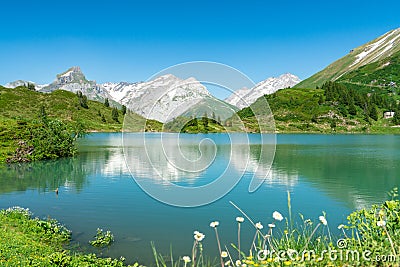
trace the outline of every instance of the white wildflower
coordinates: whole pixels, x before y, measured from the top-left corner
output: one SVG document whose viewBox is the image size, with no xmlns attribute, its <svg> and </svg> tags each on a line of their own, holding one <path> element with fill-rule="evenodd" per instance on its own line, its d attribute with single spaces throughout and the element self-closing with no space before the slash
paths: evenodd
<svg viewBox="0 0 400 267">
<path fill-rule="evenodd" d="M 236 217 L 236 221 L 239 223 L 240 223 L 244 222 L 244 218 L 242 217 Z"/>
<path fill-rule="evenodd" d="M 382 227 L 386 226 L 386 221 L 382 220 L 378 221 L 377 222 L 377 226 Z"/>
<path fill-rule="evenodd" d="M 199 242 L 201 242 L 205 237 L 205 235 L 203 233 L 196 231 L 194 233 L 194 239 Z"/>
<path fill-rule="evenodd" d="M 274 219 L 278 221 L 282 221 L 283 219 L 283 218 L 282 214 L 277 211 L 273 212 L 273 215 L 272 215 Z"/>
<path fill-rule="evenodd" d="M 183 256 L 182 258 L 185 263 L 187 263 L 191 262 L 191 258 L 188 256 Z"/>
<path fill-rule="evenodd" d="M 219 224 L 219 222 L 218 221 L 214 221 L 210 223 L 210 227 L 214 228 L 218 226 Z"/>
<path fill-rule="evenodd" d="M 326 216 L 321 215 L 320 217 L 319 215 L 319 219 L 322 224 L 326 226 L 327 225 L 327 221 L 325 217 Z"/>
</svg>

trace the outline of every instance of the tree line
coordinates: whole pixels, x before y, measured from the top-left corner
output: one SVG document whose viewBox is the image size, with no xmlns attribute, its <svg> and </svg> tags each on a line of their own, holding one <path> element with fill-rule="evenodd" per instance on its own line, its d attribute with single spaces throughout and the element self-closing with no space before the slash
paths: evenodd
<svg viewBox="0 0 400 267">
<path fill-rule="evenodd" d="M 357 115 L 357 109 L 361 109 L 365 119 L 367 122 L 370 118 L 376 121 L 381 117 L 381 112 L 390 111 L 395 111 L 395 116 L 393 119 L 393 123 L 400 124 L 400 107 L 394 98 L 386 94 L 380 94 L 376 92 L 367 93 L 353 89 L 349 89 L 345 86 L 339 83 L 328 81 L 320 88 L 324 90 L 325 101 L 330 101 L 337 105 L 339 111 L 343 116 L 352 115 Z"/>
</svg>

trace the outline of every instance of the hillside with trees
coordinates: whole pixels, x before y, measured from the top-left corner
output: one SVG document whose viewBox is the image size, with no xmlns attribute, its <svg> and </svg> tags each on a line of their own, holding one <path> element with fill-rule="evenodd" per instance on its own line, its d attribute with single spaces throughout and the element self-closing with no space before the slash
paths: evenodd
<svg viewBox="0 0 400 267">
<path fill-rule="evenodd" d="M 76 94 L 58 89 L 51 93 L 41 93 L 24 86 L 11 89 L 0 87 L 0 163 L 8 158 L 12 161 L 26 161 L 69 156 L 74 154 L 73 141 L 84 132 L 101 131 L 121 131 L 124 120 L 124 115 L 129 112 L 123 106 L 121 110 L 101 102 L 88 100 L 80 91 Z M 145 119 L 137 114 L 129 113 L 130 118 L 134 125 L 138 125 L 137 131 L 160 131 L 162 123 Z"/>
<path fill-rule="evenodd" d="M 359 90 L 347 88 L 345 85 L 333 82 L 327 82 L 320 87 L 322 88 L 310 89 L 292 88 L 281 90 L 273 94 L 263 96 L 268 102 L 274 116 L 277 132 L 288 132 L 343 133 L 400 133 L 400 128 L 396 126 L 400 123 L 399 119 L 400 109 L 399 105 L 395 99 L 388 95 L 377 93 L 367 93 Z M 262 113 L 257 107 L 257 102 L 248 107 L 243 109 L 237 113 L 251 131 L 258 132 L 258 125 L 254 113 Z M 383 114 L 387 111 L 395 111 L 395 118 L 384 119 Z M 264 101 L 260 99 L 257 101 Z"/>
</svg>

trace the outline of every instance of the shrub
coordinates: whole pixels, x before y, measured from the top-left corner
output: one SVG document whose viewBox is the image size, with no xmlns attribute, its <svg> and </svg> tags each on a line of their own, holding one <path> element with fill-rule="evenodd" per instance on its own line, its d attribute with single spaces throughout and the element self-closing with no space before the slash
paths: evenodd
<svg viewBox="0 0 400 267">
<path fill-rule="evenodd" d="M 109 246 L 114 242 L 114 238 L 113 234 L 109 231 L 104 232 L 103 229 L 98 228 L 95 236 L 95 240 L 89 241 L 90 244 L 95 247 L 102 247 Z"/>
</svg>

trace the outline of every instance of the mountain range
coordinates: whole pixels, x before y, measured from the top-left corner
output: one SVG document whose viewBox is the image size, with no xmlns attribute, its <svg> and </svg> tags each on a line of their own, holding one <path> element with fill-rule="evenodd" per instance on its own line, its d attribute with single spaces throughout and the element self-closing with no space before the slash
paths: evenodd
<svg viewBox="0 0 400 267">
<path fill-rule="evenodd" d="M 205 86 L 194 78 L 182 79 L 171 74 L 167 74 L 156 78 L 150 81 L 129 83 L 130 82 L 117 82 L 119 83 L 108 82 L 101 84 L 88 80 L 78 66 L 75 66 L 62 73 L 57 75 L 55 80 L 51 83 L 42 85 L 31 82 L 20 80 L 6 84 L 5 87 L 10 88 L 26 85 L 29 83 L 34 84 L 37 91 L 45 93 L 49 93 L 59 89 L 76 93 L 80 91 L 91 100 L 104 102 L 106 98 L 110 100 L 112 105 L 124 105 L 132 111 L 148 119 L 153 119 L 164 123 L 170 121 L 179 116 L 194 117 L 201 117 L 206 113 L 224 120 L 230 117 L 241 108 L 248 106 L 265 94 L 271 94 L 281 89 L 293 86 L 301 80 L 296 76 L 288 73 L 276 78 L 269 78 L 259 83 L 253 88 L 249 89 L 245 88 L 235 92 L 224 101 L 216 98 L 212 96 Z"/>
</svg>

